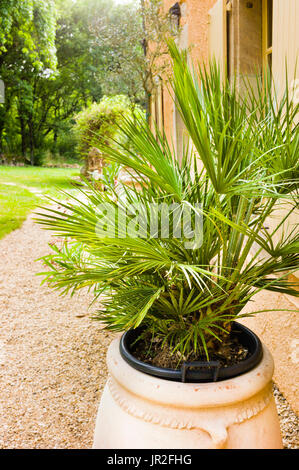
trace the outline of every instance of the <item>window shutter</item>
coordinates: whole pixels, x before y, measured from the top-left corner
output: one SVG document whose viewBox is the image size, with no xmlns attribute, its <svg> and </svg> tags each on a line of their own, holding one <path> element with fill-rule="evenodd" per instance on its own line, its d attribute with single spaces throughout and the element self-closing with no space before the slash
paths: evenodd
<svg viewBox="0 0 299 470">
<path fill-rule="evenodd" d="M 298 52 L 299 46 L 299 9 L 298 0 L 273 0 L 273 41 L 272 64 L 272 70 L 275 87 L 279 97 L 281 96 L 285 89 L 286 81 L 286 63 L 288 74 L 288 84 L 291 95 L 295 103 L 299 103 L 299 56 Z M 275 241 L 279 239 L 283 230 L 288 234 L 295 226 L 298 222 L 299 212 L 297 209 L 277 232 Z M 290 207 L 287 205 L 281 208 L 276 217 L 274 223 L 270 225 L 271 228 L 276 226 L 279 216 L 283 218 Z M 299 270 L 295 274 L 298 282 L 299 274 Z M 298 118 L 296 121 L 298 125 Z"/>
<path fill-rule="evenodd" d="M 227 53 L 227 36 L 226 13 L 226 0 L 218 0 L 214 6 L 209 12 L 209 56 L 211 60 L 215 59 L 219 66 L 223 78 L 225 78 L 226 73 Z"/>
<path fill-rule="evenodd" d="M 287 60 L 289 86 L 298 96 L 299 84 L 299 69 L 299 59 L 298 55 L 299 41 L 299 30 L 298 26 L 299 22 L 299 9 L 298 0 L 274 0 L 273 5 L 273 45 L 272 64 L 273 76 L 278 93 L 285 88 L 285 64 Z M 296 71 L 296 59 L 298 62 Z"/>
</svg>

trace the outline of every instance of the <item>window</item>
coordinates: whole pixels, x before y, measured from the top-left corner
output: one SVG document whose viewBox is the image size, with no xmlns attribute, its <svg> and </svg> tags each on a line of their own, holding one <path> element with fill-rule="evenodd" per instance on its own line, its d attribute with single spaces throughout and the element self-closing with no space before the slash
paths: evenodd
<svg viewBox="0 0 299 470">
<path fill-rule="evenodd" d="M 272 71 L 272 40 L 273 18 L 273 0 L 263 0 L 263 29 L 262 33 L 263 49 L 263 66 L 264 74 L 266 73 L 268 68 Z"/>
<path fill-rule="evenodd" d="M 172 33 L 175 35 L 177 35 L 179 31 L 180 22 L 181 14 L 181 10 L 180 6 L 178 2 L 176 2 L 169 10 L 170 20 Z"/>
</svg>

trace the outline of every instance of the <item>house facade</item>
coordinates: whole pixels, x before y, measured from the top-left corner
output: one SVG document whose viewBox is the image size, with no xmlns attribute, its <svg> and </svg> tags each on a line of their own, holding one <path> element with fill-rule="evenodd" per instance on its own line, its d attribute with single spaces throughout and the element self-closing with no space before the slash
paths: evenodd
<svg viewBox="0 0 299 470">
<path fill-rule="evenodd" d="M 296 69 L 299 41 L 299 0 L 179 0 L 163 0 L 164 10 L 170 13 L 174 23 L 179 25 L 180 33 L 177 39 L 178 44 L 182 49 L 190 48 L 190 54 L 194 62 L 207 63 L 209 59 L 214 57 L 219 64 L 223 75 L 228 78 L 244 75 L 249 76 L 255 76 L 257 72 L 262 74 L 267 65 L 271 68 L 277 91 L 284 88 L 286 63 L 288 71 L 289 87 L 295 91 L 295 95 L 299 101 L 299 63 Z M 177 149 L 181 146 L 184 130 L 179 114 L 166 88 L 161 84 L 153 95 L 151 100 L 150 119 L 160 127 L 164 129 L 168 138 L 172 139 Z"/>
<path fill-rule="evenodd" d="M 208 63 L 209 58 L 216 58 L 223 76 L 229 79 L 243 75 L 250 77 L 263 72 L 267 66 L 271 67 L 277 93 L 285 89 L 285 72 L 287 63 L 289 89 L 294 92 L 294 99 L 299 100 L 299 64 L 296 72 L 299 43 L 299 0 L 183 0 L 176 2 L 172 0 L 163 0 L 164 9 L 170 13 L 172 22 L 179 27 L 180 33 L 177 39 L 178 46 L 183 49 L 189 47 L 192 61 Z M 295 411 L 299 412 L 299 393 L 298 389 L 299 373 L 299 323 L 298 316 L 299 304 L 297 299 L 284 295 L 271 292 L 263 292 L 258 294 L 247 310 L 252 311 L 264 309 L 279 309 L 270 313 L 262 313 L 253 318 L 248 319 L 244 322 L 257 333 L 269 348 L 274 356 L 276 367 L 274 379 Z M 179 157 L 184 140 L 184 126 L 173 100 L 161 81 L 151 99 L 150 118 L 153 128 L 155 123 L 159 128 L 164 129 L 167 137 L 173 144 Z M 278 208 L 276 220 L 270 221 L 270 226 L 274 227 L 284 214 Z M 293 216 L 289 224 L 299 223 L 298 213 Z M 298 283 L 299 274 L 291 279 Z"/>
</svg>

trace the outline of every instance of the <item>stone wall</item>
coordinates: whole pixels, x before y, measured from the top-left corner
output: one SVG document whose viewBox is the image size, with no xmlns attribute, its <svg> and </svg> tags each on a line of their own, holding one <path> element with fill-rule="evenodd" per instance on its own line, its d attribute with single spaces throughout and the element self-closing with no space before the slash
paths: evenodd
<svg viewBox="0 0 299 470">
<path fill-rule="evenodd" d="M 250 303 L 245 308 L 242 313 L 263 310 L 273 310 L 269 312 L 260 313 L 251 318 L 247 318 L 241 321 L 254 331 L 266 345 L 273 355 L 275 364 L 274 380 L 285 397 L 295 412 L 299 415 L 299 392 L 298 388 L 299 378 L 299 326 L 298 317 L 299 301 L 295 298 L 280 294 L 268 291 L 262 291 L 256 295 Z M 294 311 L 285 311 L 285 309 Z"/>
</svg>

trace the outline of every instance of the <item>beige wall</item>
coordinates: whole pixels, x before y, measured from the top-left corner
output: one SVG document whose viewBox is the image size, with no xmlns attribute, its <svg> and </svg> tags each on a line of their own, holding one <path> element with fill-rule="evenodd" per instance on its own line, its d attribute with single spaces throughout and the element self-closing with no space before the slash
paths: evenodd
<svg viewBox="0 0 299 470">
<path fill-rule="evenodd" d="M 289 312 L 283 311 L 261 314 L 254 318 L 247 321 L 269 347 L 273 354 L 276 366 L 275 379 L 279 387 L 295 411 L 299 414 L 299 394 L 298 390 L 299 378 L 299 303 L 297 299 L 291 297 L 266 292 L 258 295 L 254 307 L 294 309 L 298 312 Z M 299 44 L 299 0 L 273 0 L 273 43 L 272 68 L 277 92 L 280 93 L 285 87 L 285 66 L 287 62 L 289 82 L 289 86 L 293 87 L 295 77 L 295 86 L 297 86 L 297 96 L 299 88 L 298 80 L 299 76 L 295 67 Z M 270 227 L 274 228 L 279 220 L 285 215 L 287 208 L 280 206 L 269 223 Z M 299 223 L 299 213 L 295 211 L 284 226 L 284 230 L 288 232 L 294 225 Z M 292 277 L 292 281 L 298 283 L 298 272 Z M 282 232 L 280 229 L 277 239 Z"/>
<path fill-rule="evenodd" d="M 299 63 L 296 70 L 296 57 L 299 61 L 298 53 L 299 45 L 299 4 L 298 0 L 273 0 L 273 72 L 278 90 L 285 86 L 285 68 L 286 62 L 288 68 L 289 84 L 291 84 L 294 78 L 299 79 Z M 299 86 L 297 83 L 297 89 L 299 92 Z"/>
<path fill-rule="evenodd" d="M 299 379 L 299 332 L 298 311 L 299 307 L 298 300 L 284 295 L 268 291 L 262 291 L 256 295 L 252 302 L 248 303 L 242 313 L 266 309 L 274 311 L 260 313 L 251 318 L 247 318 L 241 321 L 254 331 L 266 345 L 270 350 L 274 358 L 275 365 L 274 380 L 295 412 L 299 414 L 299 391 L 298 387 Z M 283 309 L 294 310 L 298 310 L 291 312 L 283 311 Z"/>
<path fill-rule="evenodd" d="M 223 78 L 226 74 L 227 64 L 227 23 L 226 0 L 218 0 L 214 5 L 209 11 L 208 32 L 208 45 L 209 57 L 214 60 L 218 63 Z"/>
</svg>

